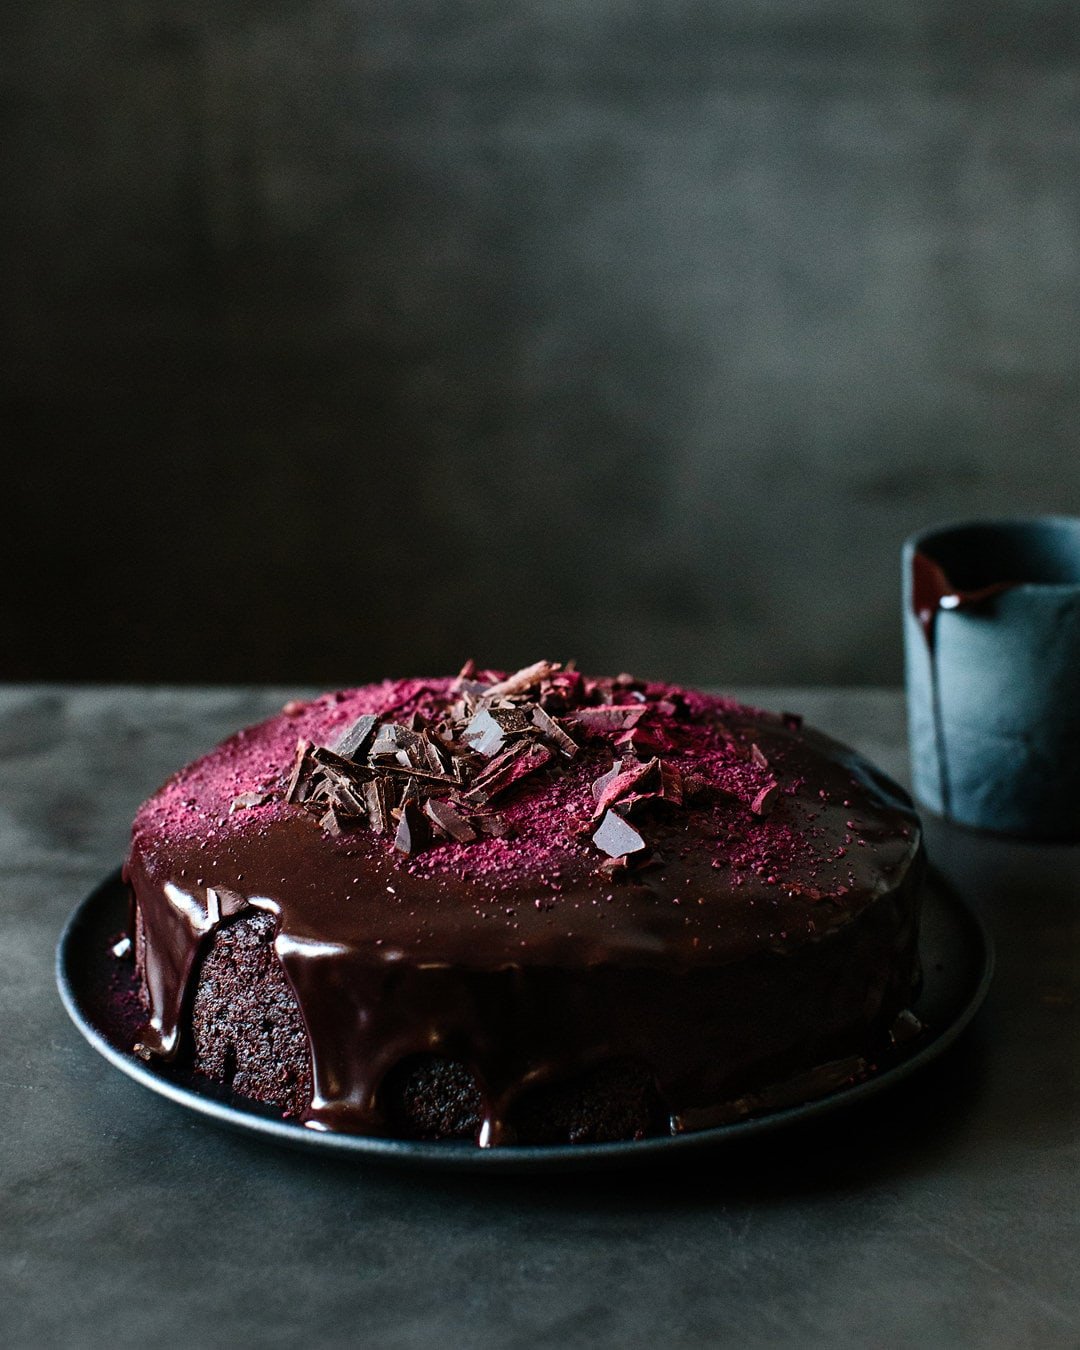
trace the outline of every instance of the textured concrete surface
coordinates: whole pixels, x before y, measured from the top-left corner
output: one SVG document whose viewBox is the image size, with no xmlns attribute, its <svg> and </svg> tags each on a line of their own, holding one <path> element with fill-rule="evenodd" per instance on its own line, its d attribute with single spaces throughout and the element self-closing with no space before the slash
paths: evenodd
<svg viewBox="0 0 1080 1350">
<path fill-rule="evenodd" d="M 1080 9 L 1064 0 L 991 0 L 972 9 L 917 0 L 691 0 L 449 5 L 430 1 L 42 0 L 5 7 L 0 53 L 4 212 L 0 212 L 0 441 L 14 458 L 0 562 L 27 579 L 0 599 L 0 678 L 347 681 L 449 667 L 470 653 L 491 664 L 522 664 L 542 649 L 590 665 L 709 680 L 899 682 L 898 545 L 905 533 L 938 518 L 1079 507 Z M 402 625 L 401 601 L 423 596 L 424 623 Z"/>
<path fill-rule="evenodd" d="M 0 1342 L 14 1347 L 455 1346 L 495 1347 L 712 1346 L 1066 1347 L 1079 1341 L 1080 1045 L 1076 954 L 1080 940 L 1080 850 L 1035 849 L 933 828 L 935 858 L 983 906 L 999 942 L 999 972 L 987 1006 L 966 1038 L 935 1068 L 876 1104 L 759 1147 L 706 1157 L 683 1169 L 537 1181 L 452 1179 L 315 1160 L 222 1131 L 149 1094 L 101 1061 L 67 1022 L 52 985 L 52 950 L 67 912 L 120 857 L 134 806 L 172 769 L 237 725 L 278 707 L 288 691 L 0 688 Z M 898 691 L 779 690 L 751 695 L 804 713 L 904 776 L 902 701 Z"/>
</svg>

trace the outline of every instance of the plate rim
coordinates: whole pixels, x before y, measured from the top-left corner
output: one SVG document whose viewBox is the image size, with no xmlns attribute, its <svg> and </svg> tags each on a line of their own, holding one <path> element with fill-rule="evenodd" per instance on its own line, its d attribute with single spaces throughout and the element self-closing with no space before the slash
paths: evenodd
<svg viewBox="0 0 1080 1350">
<path fill-rule="evenodd" d="M 105 1060 L 141 1086 L 216 1123 L 247 1133 L 261 1135 L 281 1144 L 322 1154 L 430 1166 L 440 1170 L 509 1171 L 560 1170 L 674 1156 L 783 1130 L 848 1107 L 889 1089 L 941 1056 L 959 1039 L 981 1008 L 992 981 L 996 959 L 993 940 L 982 916 L 941 872 L 931 866 L 923 899 L 931 895 L 958 912 L 977 936 L 980 950 L 972 956 L 980 971 L 956 1017 L 911 1054 L 855 1083 L 802 1103 L 695 1131 L 635 1140 L 552 1145 L 522 1144 L 483 1150 L 472 1142 L 410 1140 L 315 1130 L 229 1103 L 167 1078 L 131 1052 L 120 1049 L 100 1031 L 80 1004 L 70 972 L 77 932 L 95 906 L 103 904 L 113 889 L 124 885 L 119 866 L 100 881 L 71 911 L 57 940 L 53 970 L 62 1005 L 81 1035 Z"/>
</svg>

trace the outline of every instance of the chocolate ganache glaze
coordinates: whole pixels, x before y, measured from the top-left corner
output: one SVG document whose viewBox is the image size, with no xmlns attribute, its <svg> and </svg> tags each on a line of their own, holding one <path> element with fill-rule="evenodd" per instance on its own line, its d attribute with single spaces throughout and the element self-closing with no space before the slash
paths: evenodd
<svg viewBox="0 0 1080 1350">
<path fill-rule="evenodd" d="M 456 679 L 400 680 L 325 695 L 239 733 L 171 778 L 138 812 L 125 874 L 133 895 L 132 929 L 148 1018 L 135 1049 L 148 1059 L 182 1056 L 201 964 L 218 931 L 258 910 L 273 918 L 273 947 L 302 1015 L 310 1057 L 310 1098 L 302 1117 L 310 1128 L 369 1133 L 393 1129 L 380 1093 L 388 1073 L 415 1056 L 437 1056 L 464 1066 L 479 1088 L 479 1144 L 513 1142 L 516 1105 L 531 1092 L 613 1063 L 632 1063 L 648 1072 L 674 1130 L 706 1126 L 783 1080 L 800 1084 L 819 1065 L 828 1074 L 881 1045 L 916 985 L 918 898 L 923 862 L 920 828 L 904 793 L 856 754 L 786 715 L 769 714 L 703 693 L 621 677 L 594 680 L 544 661 L 511 676 L 467 667 Z"/>
</svg>

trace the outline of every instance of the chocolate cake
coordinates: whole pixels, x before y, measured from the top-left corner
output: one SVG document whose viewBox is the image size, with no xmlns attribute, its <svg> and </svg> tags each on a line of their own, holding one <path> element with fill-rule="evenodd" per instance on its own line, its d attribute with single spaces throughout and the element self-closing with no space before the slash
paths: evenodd
<svg viewBox="0 0 1080 1350">
<path fill-rule="evenodd" d="M 853 752 L 803 725 L 797 716 L 770 714 L 702 693 L 628 678 L 590 678 L 545 661 L 508 676 L 467 666 L 457 677 L 389 682 L 325 695 L 239 733 L 171 778 L 137 813 L 125 875 L 132 892 L 132 939 L 147 1019 L 134 1049 L 148 1059 L 175 1060 L 314 1129 L 496 1144 L 620 1139 L 703 1127 L 776 1104 L 804 1100 L 859 1076 L 901 1026 L 918 979 L 917 926 L 924 855 L 918 822 L 904 793 Z"/>
</svg>

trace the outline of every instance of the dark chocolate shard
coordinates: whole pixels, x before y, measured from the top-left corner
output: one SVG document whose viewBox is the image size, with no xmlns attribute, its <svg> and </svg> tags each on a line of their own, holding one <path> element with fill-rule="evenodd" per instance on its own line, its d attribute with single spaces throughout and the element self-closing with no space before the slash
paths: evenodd
<svg viewBox="0 0 1080 1350">
<path fill-rule="evenodd" d="M 485 708 L 481 708 L 472 718 L 461 735 L 461 739 L 469 745 L 476 752 L 488 758 L 493 757 L 501 751 L 505 743 L 506 734 L 500 722 Z"/>
<path fill-rule="evenodd" d="M 425 733 L 422 739 L 422 746 L 427 768 L 431 772 L 440 775 L 444 775 L 446 771 L 446 762 L 444 756 L 429 735 Z"/>
<path fill-rule="evenodd" d="M 294 760 L 284 792 L 285 800 L 290 803 L 303 801 L 306 794 L 303 790 L 310 775 L 312 766 L 309 756 L 311 741 L 300 739 L 297 744 Z"/>
<path fill-rule="evenodd" d="M 429 840 L 430 834 L 423 815 L 415 802 L 409 802 L 402 807 L 394 840 L 394 848 L 406 855 L 419 852 Z"/>
<path fill-rule="evenodd" d="M 403 777 L 415 778 L 418 782 L 453 787 L 458 786 L 458 779 L 448 774 L 437 774 L 418 769 L 409 762 L 402 764 L 396 760 L 384 761 L 366 767 L 367 772 L 359 772 L 360 781 L 369 776 L 384 777 L 395 779 Z"/>
<path fill-rule="evenodd" d="M 242 911 L 247 905 L 246 899 L 235 891 L 221 887 L 208 887 L 206 891 L 206 902 L 207 918 L 211 926 L 216 926 L 222 919 L 232 917 Z"/>
<path fill-rule="evenodd" d="M 310 757 L 316 764 L 334 776 L 339 776 L 349 779 L 356 773 L 357 767 L 353 762 L 339 755 L 335 752 L 325 747 L 313 745 L 310 750 Z"/>
<path fill-rule="evenodd" d="M 631 767 L 618 774 L 606 784 L 598 798 L 594 818 L 599 818 L 607 809 L 621 798 L 626 797 L 637 789 L 637 796 L 643 795 L 641 790 L 649 776 L 655 774 L 659 785 L 659 761 L 654 759 L 646 763 L 633 763 Z"/>
<path fill-rule="evenodd" d="M 334 784 L 331 796 L 331 802 L 340 815 L 356 819 L 366 816 L 366 805 L 361 795 L 360 790 L 347 783 L 342 782 Z"/>
<path fill-rule="evenodd" d="M 751 761 L 758 767 L 762 769 L 769 769 L 769 761 L 756 742 L 751 744 L 750 753 Z"/>
<path fill-rule="evenodd" d="M 340 764 L 325 764 L 318 766 L 322 781 L 331 789 L 335 789 L 339 786 L 343 785 L 347 787 L 355 788 L 372 776 L 373 770 L 368 766 L 345 761 Z"/>
<path fill-rule="evenodd" d="M 377 833 L 386 833 L 390 829 L 392 798 L 390 784 L 386 778 L 379 777 L 363 784 L 363 796 L 371 827 Z"/>
<path fill-rule="evenodd" d="M 368 752 L 368 761 L 375 761 L 385 759 L 396 759 L 397 754 L 400 747 L 395 727 L 391 724 L 385 724 L 379 727 L 378 732 Z"/>
<path fill-rule="evenodd" d="M 596 831 L 592 835 L 593 843 L 611 858 L 617 858 L 634 854 L 644 850 L 647 844 L 637 830 L 613 810 L 608 810 Z"/>
<path fill-rule="evenodd" d="M 477 833 L 472 824 L 448 800 L 432 798 L 427 801 L 424 807 L 425 814 L 449 837 L 460 843 L 470 842 L 476 839 Z"/>
<path fill-rule="evenodd" d="M 337 754 L 346 759 L 359 760 L 363 757 L 374 734 L 378 719 L 375 715 L 365 714 L 357 718 L 350 726 L 345 729 L 330 748 Z"/>
<path fill-rule="evenodd" d="M 560 753 L 569 759 L 575 758 L 580 751 L 580 747 L 555 719 L 550 716 L 543 708 L 538 705 L 531 708 L 531 720 L 533 724 L 547 740 L 551 742 Z"/>
<path fill-rule="evenodd" d="M 606 705 L 598 707 L 577 709 L 565 719 L 572 728 L 578 728 L 588 735 L 599 735 L 626 730 L 636 725 L 644 714 L 645 709 L 641 706 Z"/>
<path fill-rule="evenodd" d="M 334 836 L 339 836 L 343 831 L 343 827 L 342 822 L 337 812 L 333 808 L 329 808 L 320 818 L 319 824 L 325 832 Z"/>
<path fill-rule="evenodd" d="M 544 766 L 552 759 L 554 753 L 545 743 L 534 741 L 517 741 L 511 748 L 495 758 L 476 780 L 469 792 L 465 794 L 465 800 L 475 804 L 482 804 L 506 790 L 520 779 Z"/>
<path fill-rule="evenodd" d="M 775 806 L 779 793 L 779 785 L 775 782 L 771 782 L 762 788 L 755 796 L 750 804 L 750 808 L 753 813 L 762 817 L 767 816 Z"/>
</svg>

